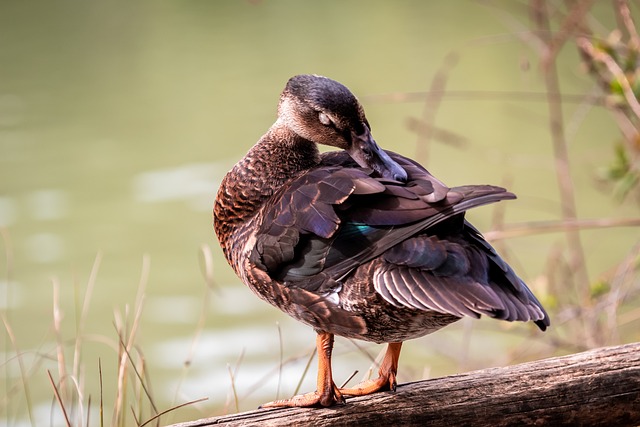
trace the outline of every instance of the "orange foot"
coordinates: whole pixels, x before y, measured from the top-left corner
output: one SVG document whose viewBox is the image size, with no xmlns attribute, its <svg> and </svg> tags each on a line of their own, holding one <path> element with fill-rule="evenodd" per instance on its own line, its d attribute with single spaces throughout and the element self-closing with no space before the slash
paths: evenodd
<svg viewBox="0 0 640 427">
<path fill-rule="evenodd" d="M 318 332 L 316 343 L 318 356 L 318 366 L 317 391 L 310 393 L 295 396 L 289 399 L 279 400 L 274 401 L 261 405 L 261 408 L 288 407 L 300 407 L 321 406 L 325 407 L 332 406 L 338 403 L 345 403 L 344 398 L 332 378 L 331 361 L 331 357 L 334 339 L 334 335 L 326 332 Z"/>
<path fill-rule="evenodd" d="M 382 363 L 379 370 L 379 376 L 377 379 L 364 381 L 351 388 L 345 388 L 339 389 L 343 396 L 364 396 L 378 391 L 391 390 L 395 392 L 397 387 L 396 376 L 399 357 L 402 343 L 389 343 Z"/>
<path fill-rule="evenodd" d="M 339 389 L 334 385 L 329 391 L 319 392 L 318 391 L 295 396 L 289 399 L 279 400 L 266 403 L 260 406 L 260 408 L 292 407 L 307 407 L 318 406 L 327 407 L 332 406 L 338 403 L 343 404 L 345 403 L 344 398 Z"/>
<path fill-rule="evenodd" d="M 402 343 L 389 343 L 382 363 L 380 367 L 378 379 L 365 381 L 352 388 L 340 389 L 333 383 L 331 365 L 331 356 L 334 338 L 332 334 L 325 332 L 319 332 L 317 338 L 318 362 L 318 368 L 317 391 L 310 393 L 295 396 L 289 399 L 277 400 L 261 405 L 261 408 L 296 407 L 306 407 L 319 406 L 326 407 L 345 403 L 344 396 L 361 396 L 384 390 L 396 390 L 396 376 L 398 361 Z"/>
</svg>

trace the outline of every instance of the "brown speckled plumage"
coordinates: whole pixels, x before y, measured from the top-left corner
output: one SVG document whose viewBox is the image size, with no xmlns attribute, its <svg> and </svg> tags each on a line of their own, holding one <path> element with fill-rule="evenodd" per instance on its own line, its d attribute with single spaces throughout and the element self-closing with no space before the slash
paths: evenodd
<svg viewBox="0 0 640 427">
<path fill-rule="evenodd" d="M 214 206 L 214 228 L 226 257 L 238 276 L 260 297 L 318 331 L 319 381 L 317 392 L 268 404 L 272 406 L 293 406 L 330 405 L 341 400 L 343 395 L 360 395 L 395 385 L 395 373 L 401 342 L 431 333 L 464 316 L 479 317 L 483 315 L 510 321 L 534 321 L 543 331 L 549 324 L 548 316 L 533 294 L 464 217 L 466 209 L 515 197 L 504 189 L 488 185 L 448 188 L 413 160 L 380 149 L 373 140 L 362 107 L 346 87 L 320 76 L 296 76 L 288 82 L 278 104 L 278 120 L 223 179 Z M 331 379 L 330 356 L 333 334 L 382 343 L 391 343 L 378 379 L 347 390 L 338 390 Z M 334 146 L 345 151 L 319 154 L 316 143 Z"/>
</svg>

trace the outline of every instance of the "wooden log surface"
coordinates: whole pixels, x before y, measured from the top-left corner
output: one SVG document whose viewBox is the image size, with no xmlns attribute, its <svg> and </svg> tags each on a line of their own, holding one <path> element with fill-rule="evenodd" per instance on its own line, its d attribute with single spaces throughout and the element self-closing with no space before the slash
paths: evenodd
<svg viewBox="0 0 640 427">
<path fill-rule="evenodd" d="M 531 425 L 640 426 L 640 342 L 619 346 L 603 348 L 567 356 L 553 358 L 506 367 L 486 369 L 462 374 L 399 385 L 396 392 L 380 392 L 367 396 L 348 399 L 346 404 L 328 408 L 291 408 L 258 410 L 176 424 L 172 427 L 201 427 L 218 425 L 235 426 L 266 426 L 289 425 L 339 426 L 346 425 L 379 426 L 386 425 L 409 426 L 498 426 Z"/>
</svg>

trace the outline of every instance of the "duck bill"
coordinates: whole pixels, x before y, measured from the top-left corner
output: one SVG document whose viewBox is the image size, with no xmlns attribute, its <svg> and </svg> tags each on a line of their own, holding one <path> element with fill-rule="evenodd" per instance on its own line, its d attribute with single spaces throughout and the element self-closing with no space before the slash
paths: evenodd
<svg viewBox="0 0 640 427">
<path fill-rule="evenodd" d="M 407 179 L 407 172 L 383 150 L 377 145 L 370 132 L 367 128 L 364 133 L 360 135 L 352 134 L 352 142 L 351 146 L 347 151 L 350 156 L 362 167 L 372 169 L 383 178 L 392 180 L 405 182 Z"/>
</svg>

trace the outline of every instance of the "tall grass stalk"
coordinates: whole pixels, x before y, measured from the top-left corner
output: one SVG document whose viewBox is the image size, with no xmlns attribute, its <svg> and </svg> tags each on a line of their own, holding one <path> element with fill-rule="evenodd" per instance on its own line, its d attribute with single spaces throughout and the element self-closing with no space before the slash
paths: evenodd
<svg viewBox="0 0 640 427">
<path fill-rule="evenodd" d="M 95 257 L 94 261 L 87 284 L 81 311 L 79 316 L 76 316 L 76 335 L 74 351 L 73 366 L 73 375 L 77 378 L 81 377 L 80 371 L 82 363 L 82 351 L 81 351 L 83 342 L 85 325 L 86 325 L 89 312 L 90 304 L 98 273 L 102 259 L 102 255 L 99 251 Z"/>
<path fill-rule="evenodd" d="M 234 371 L 229 364 L 227 364 L 227 368 L 229 375 L 231 387 L 232 396 L 236 412 L 240 411 L 239 410 L 239 403 L 238 394 L 236 389 L 235 376 Z"/>
<path fill-rule="evenodd" d="M 208 312 L 210 307 L 211 299 L 211 293 L 217 289 L 214 276 L 213 255 L 209 245 L 204 244 L 200 246 L 199 257 L 202 275 L 205 281 L 205 285 L 204 294 L 198 318 L 191 341 L 187 355 L 183 363 L 183 369 L 174 393 L 173 404 L 176 405 L 182 388 L 182 385 L 188 374 L 200 340 L 201 335 L 205 327 Z"/>
<path fill-rule="evenodd" d="M 145 291 L 149 276 L 150 262 L 150 257 L 146 253 L 143 257 L 142 270 L 135 302 L 133 320 L 130 329 L 128 327 L 128 307 L 127 307 L 124 322 L 120 316 L 120 323 L 116 320 L 116 328 L 120 341 L 119 361 L 117 379 L 117 387 L 118 391 L 115 405 L 113 418 L 119 426 L 126 427 L 126 422 L 124 410 L 124 404 L 127 394 L 127 370 L 129 355 L 134 343 L 138 329 L 143 306 Z"/>
<path fill-rule="evenodd" d="M 33 415 L 33 407 L 29 382 L 29 377 L 24 364 L 23 355 L 19 348 L 15 335 L 4 313 L 1 314 L 4 327 L 7 332 L 7 336 L 11 343 L 11 346 L 16 355 L 16 359 L 19 367 L 26 406 L 29 419 L 31 425 L 35 425 L 35 421 Z M 7 399 L 13 394 L 9 387 L 9 382 L 7 381 L 6 397 Z M 7 372 L 7 378 L 10 378 L 9 363 L 6 363 Z M 9 412 L 7 409 L 6 414 L 6 420 L 8 426 L 9 424 Z"/>
</svg>

